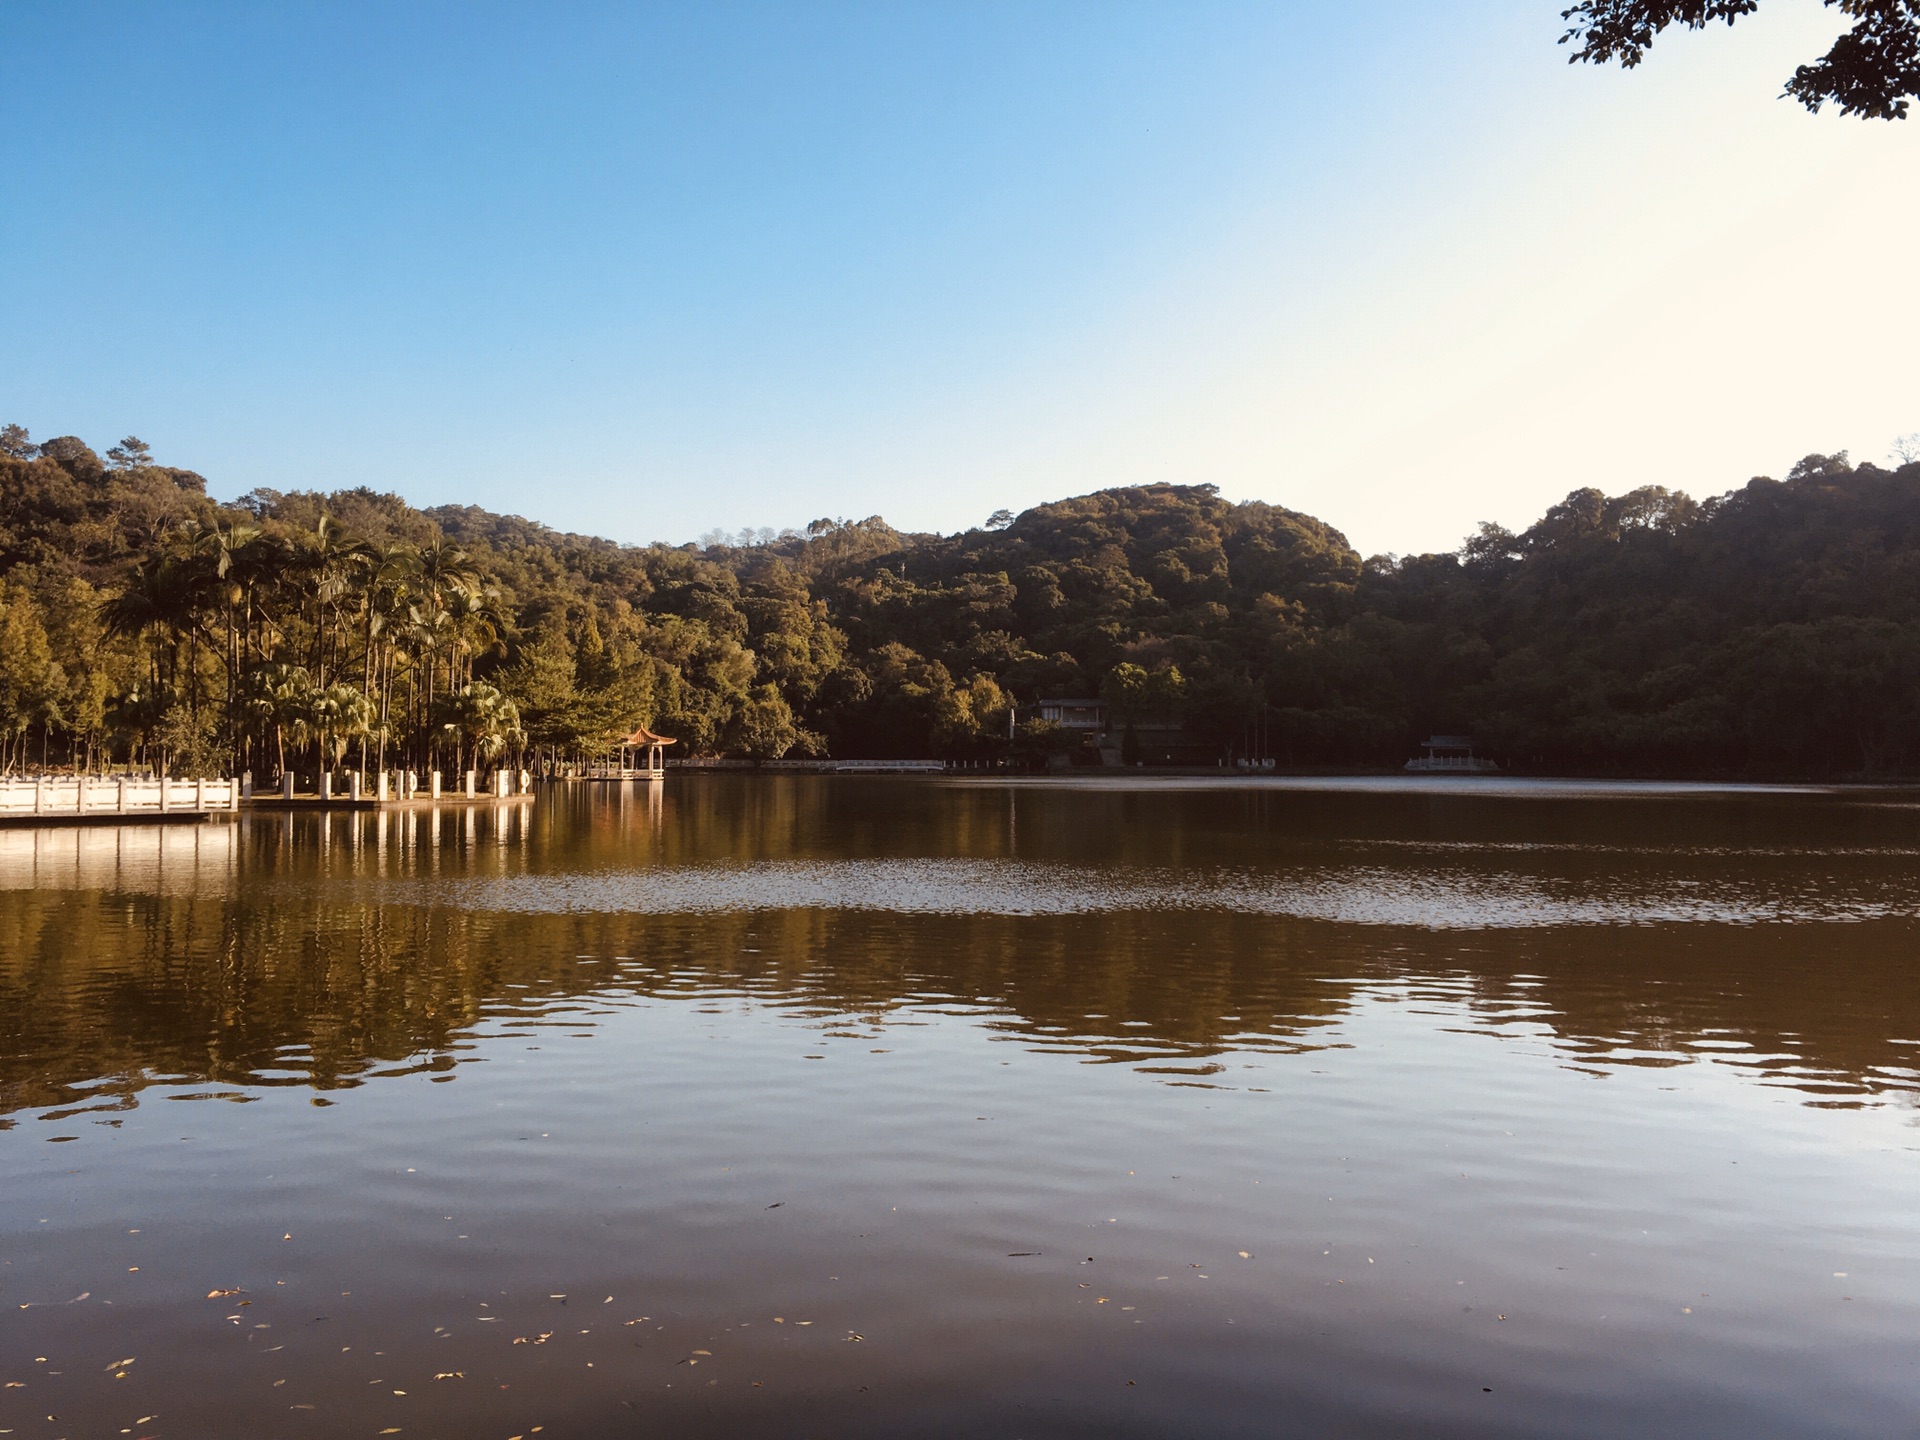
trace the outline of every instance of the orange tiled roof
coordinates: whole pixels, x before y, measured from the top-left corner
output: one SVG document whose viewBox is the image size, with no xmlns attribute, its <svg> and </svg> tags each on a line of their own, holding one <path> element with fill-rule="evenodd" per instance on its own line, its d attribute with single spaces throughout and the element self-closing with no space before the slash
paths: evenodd
<svg viewBox="0 0 1920 1440">
<path fill-rule="evenodd" d="M 656 734 L 643 725 L 637 727 L 633 733 L 620 740 L 621 746 L 669 745 L 678 742 L 674 739 Z"/>
</svg>

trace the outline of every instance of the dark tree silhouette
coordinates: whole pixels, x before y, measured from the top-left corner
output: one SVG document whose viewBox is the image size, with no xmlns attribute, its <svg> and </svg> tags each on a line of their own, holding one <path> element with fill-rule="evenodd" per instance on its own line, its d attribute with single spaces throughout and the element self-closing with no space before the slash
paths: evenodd
<svg viewBox="0 0 1920 1440">
<path fill-rule="evenodd" d="M 1910 102 L 1920 91 L 1920 0 L 1823 0 L 1852 18 L 1853 24 L 1818 61 L 1798 67 L 1783 92 L 1817 113 L 1828 100 L 1837 104 L 1843 114 L 1890 120 L 1906 118 Z M 1584 0 L 1561 14 L 1572 23 L 1561 43 L 1577 45 L 1571 61 L 1594 63 L 1617 61 L 1626 69 L 1638 65 L 1658 35 L 1673 24 L 1697 30 L 1719 20 L 1729 25 L 1758 9 L 1759 0 Z"/>
</svg>

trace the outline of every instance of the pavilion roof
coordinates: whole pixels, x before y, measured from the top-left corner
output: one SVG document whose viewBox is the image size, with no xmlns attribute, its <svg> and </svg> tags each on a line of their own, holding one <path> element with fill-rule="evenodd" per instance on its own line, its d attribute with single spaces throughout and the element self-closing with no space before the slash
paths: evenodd
<svg viewBox="0 0 1920 1440">
<path fill-rule="evenodd" d="M 623 746 L 667 745 L 678 743 L 676 739 L 656 734 L 643 725 L 638 725 L 632 733 L 622 738 L 618 743 Z"/>
</svg>

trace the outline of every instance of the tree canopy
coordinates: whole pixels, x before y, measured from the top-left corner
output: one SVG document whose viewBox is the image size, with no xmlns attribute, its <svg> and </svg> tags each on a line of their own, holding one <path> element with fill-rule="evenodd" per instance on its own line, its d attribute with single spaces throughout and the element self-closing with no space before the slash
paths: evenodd
<svg viewBox="0 0 1920 1440">
<path fill-rule="evenodd" d="M 1773 776 L 1920 773 L 1920 462 L 1888 470 L 1824 454 L 1706 501 L 1648 482 L 1614 495 L 1578 488 L 1519 534 L 1485 523 L 1453 553 L 1364 559 L 1324 521 L 1264 501 L 1229 502 L 1210 484 L 1122 486 L 1030 508 L 954 535 L 901 533 L 878 517 L 708 537 L 701 545 L 622 545 L 463 505 L 422 510 L 373 489 L 251 494 L 220 505 L 199 475 L 120 444 L 133 463 L 107 463 L 74 436 L 36 444 L 12 425 L 0 451 L 0 766 L 124 761 L 274 771 L 343 763 L 455 768 L 605 752 L 640 723 L 680 740 L 681 754 L 1034 760 L 1058 745 L 1033 701 L 1102 697 L 1116 731 L 1179 730 L 1190 753 L 1221 759 L 1257 753 L 1294 766 L 1397 766 L 1427 732 L 1469 733 L 1501 761 L 1534 771 Z"/>
<path fill-rule="evenodd" d="M 1911 100 L 1920 92 L 1920 0 L 1822 0 L 1854 22 L 1820 59 L 1798 66 L 1783 92 L 1816 113 L 1830 100 L 1846 115 L 1893 120 L 1906 118 Z M 1576 46 L 1571 58 L 1575 62 L 1606 63 L 1616 61 L 1628 69 L 1640 64 L 1658 35 L 1673 25 L 1698 31 L 1717 21 L 1730 25 L 1757 10 L 1761 0 L 1583 0 L 1561 14 L 1572 23 L 1561 42 Z"/>
</svg>

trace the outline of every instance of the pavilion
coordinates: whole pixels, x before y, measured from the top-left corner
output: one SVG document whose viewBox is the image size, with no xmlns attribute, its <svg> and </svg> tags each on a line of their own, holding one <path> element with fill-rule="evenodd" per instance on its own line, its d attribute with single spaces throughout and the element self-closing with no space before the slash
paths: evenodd
<svg viewBox="0 0 1920 1440">
<path fill-rule="evenodd" d="M 626 779 L 633 778 L 658 779 L 664 778 L 664 747 L 676 743 L 675 739 L 657 734 L 640 724 L 632 733 L 618 741 L 619 759 L 618 778 Z M 645 764 L 637 763 L 643 756 Z"/>
</svg>

